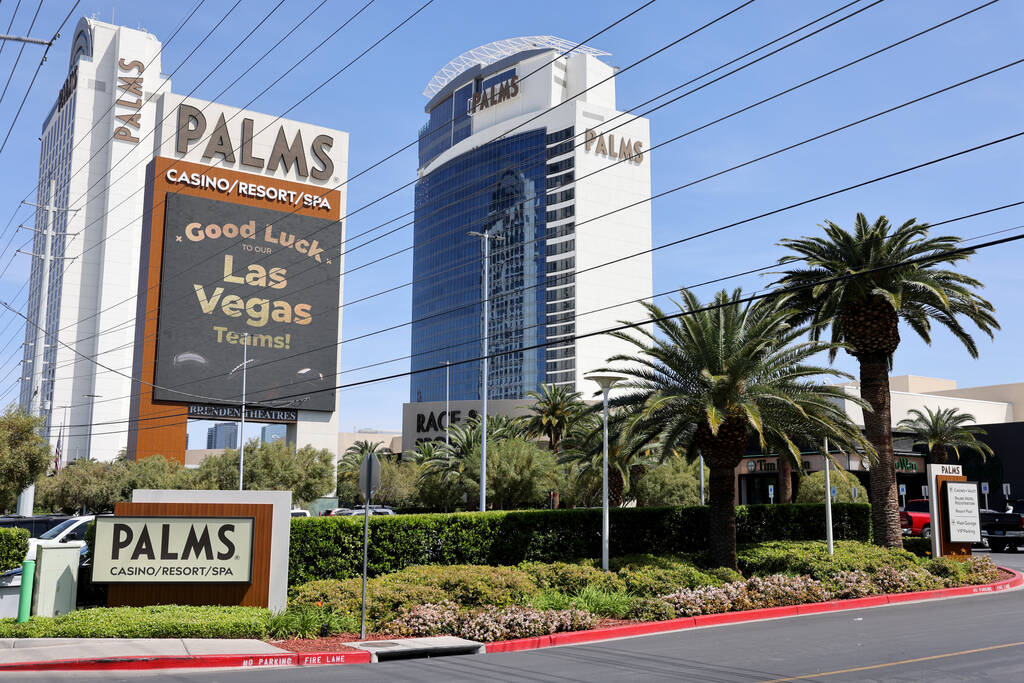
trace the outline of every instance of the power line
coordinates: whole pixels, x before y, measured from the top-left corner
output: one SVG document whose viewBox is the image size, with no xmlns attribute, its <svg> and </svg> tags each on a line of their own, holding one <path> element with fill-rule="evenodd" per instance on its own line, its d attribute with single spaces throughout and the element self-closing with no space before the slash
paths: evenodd
<svg viewBox="0 0 1024 683">
<path fill-rule="evenodd" d="M 905 266 L 945 260 L 955 254 L 973 254 L 983 249 L 1024 240 L 1024 233 L 972 245 L 885 265 L 826 278 L 818 282 L 768 290 L 722 304 L 711 304 L 699 308 L 656 317 L 648 317 L 642 320 L 626 321 L 611 327 L 570 336 L 573 341 L 614 333 L 711 311 L 735 305 L 743 305 L 767 298 L 784 297 L 799 291 L 870 275 Z M 412 370 L 369 379 L 356 381 L 294 395 L 299 396 L 330 391 L 339 391 L 443 369 L 445 364 L 417 370 Z M 497 358 L 502 356 L 547 347 L 549 342 L 535 344 L 489 354 L 486 358 Z M 480 362 L 485 358 L 481 356 L 453 361 L 450 365 L 462 365 Z M 167 419 L 173 415 L 164 417 L 136 418 L 137 422 L 154 419 Z M 75 428 L 88 427 L 92 425 L 69 425 Z M 106 434 L 127 433 L 125 429 Z M 165 424 L 149 428 L 164 428 Z M 141 430 L 147 427 L 135 427 Z M 286 396 L 281 399 L 294 397 Z"/>
</svg>

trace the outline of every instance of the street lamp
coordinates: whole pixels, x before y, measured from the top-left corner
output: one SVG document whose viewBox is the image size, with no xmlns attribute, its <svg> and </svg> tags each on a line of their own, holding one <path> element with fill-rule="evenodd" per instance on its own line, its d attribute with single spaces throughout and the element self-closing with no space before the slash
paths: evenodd
<svg viewBox="0 0 1024 683">
<path fill-rule="evenodd" d="M 607 372 L 587 373 L 584 378 L 595 382 L 600 386 L 603 396 L 603 452 L 602 475 L 602 570 L 609 571 L 609 515 L 608 472 L 608 399 L 610 389 L 619 382 L 629 377 L 621 373 Z"/>
<path fill-rule="evenodd" d="M 487 440 L 488 357 L 489 281 L 489 268 L 490 240 L 501 241 L 505 238 L 499 235 L 490 235 L 485 232 L 469 231 L 468 235 L 481 238 L 483 242 L 484 255 L 483 322 L 482 340 L 483 344 L 482 363 L 482 411 L 481 434 L 481 460 L 479 505 L 481 513 L 486 511 L 486 474 Z"/>
<path fill-rule="evenodd" d="M 244 450 L 245 442 L 244 438 L 245 420 L 247 366 L 250 361 L 247 357 L 247 345 L 248 333 L 244 332 L 242 336 L 243 354 L 243 362 L 234 368 L 229 375 L 241 369 L 242 371 L 241 411 L 240 416 L 241 420 L 239 438 L 240 445 L 239 452 L 240 459 L 239 466 L 239 477 L 238 490 L 243 490 Z"/>
</svg>

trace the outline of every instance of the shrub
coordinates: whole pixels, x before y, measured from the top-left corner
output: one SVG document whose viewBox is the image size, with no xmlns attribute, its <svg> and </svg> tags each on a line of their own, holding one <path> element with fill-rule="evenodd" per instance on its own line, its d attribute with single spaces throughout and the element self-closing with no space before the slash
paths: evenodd
<svg viewBox="0 0 1024 683">
<path fill-rule="evenodd" d="M 664 600 L 653 598 L 646 597 L 634 599 L 625 617 L 634 621 L 659 621 L 673 619 L 677 616 L 674 608 Z"/>
<path fill-rule="evenodd" d="M 540 588 L 554 590 L 573 595 L 578 593 L 590 586 L 609 592 L 625 591 L 625 584 L 617 574 L 603 571 L 593 566 L 577 563 L 554 562 L 550 563 L 534 562 L 523 562 L 517 566 L 531 577 Z"/>
<path fill-rule="evenodd" d="M 460 622 L 458 635 L 461 637 L 482 642 L 523 638 L 561 632 L 582 630 L 593 628 L 595 621 L 591 614 L 577 609 L 542 611 L 527 607 L 488 608 L 472 611 Z"/>
<path fill-rule="evenodd" d="M 455 564 L 516 565 L 525 561 L 556 561 L 568 557 L 598 557 L 600 553 L 600 510 L 576 509 L 496 512 L 378 516 L 370 518 L 369 573 L 373 576 L 396 572 L 413 565 L 451 565 Z M 289 581 L 292 586 L 323 578 L 346 579 L 361 575 L 362 523 L 346 517 L 294 518 L 291 523 Z M 707 546 L 708 511 L 706 507 L 664 507 L 660 508 L 618 508 L 611 510 L 611 542 L 613 555 L 649 552 L 659 554 L 697 552 Z M 824 505 L 765 505 L 737 507 L 737 537 L 740 542 L 819 539 L 824 533 Z M 833 505 L 834 530 L 837 539 L 869 540 L 869 505 Z"/>
<path fill-rule="evenodd" d="M 753 577 L 745 582 L 727 583 L 721 586 L 709 586 L 693 589 L 686 589 L 664 596 L 663 600 L 674 608 L 677 614 L 690 616 L 826 601 L 831 595 L 823 583 L 806 576 L 775 575 L 767 577 Z"/>
<path fill-rule="evenodd" d="M 579 610 L 541 610 L 529 607 L 486 607 L 470 611 L 460 609 L 454 603 L 444 602 L 437 604 L 426 604 L 403 609 L 396 619 L 385 627 L 386 632 L 396 635 L 415 637 L 422 637 L 449 634 L 482 642 L 531 637 L 559 632 L 589 629 L 594 626 L 594 616 Z"/>
<path fill-rule="evenodd" d="M 917 560 L 912 554 L 905 551 L 850 541 L 836 542 L 833 556 L 828 555 L 826 543 L 820 542 L 796 542 L 776 541 L 742 549 L 738 554 L 738 566 L 744 575 L 805 574 L 819 580 L 828 580 L 835 572 L 858 570 L 873 573 L 884 567 L 903 569 L 917 567 Z"/>
<path fill-rule="evenodd" d="M 926 569 L 919 567 L 898 569 L 894 567 L 882 567 L 874 574 L 873 581 L 881 593 L 902 593 L 937 589 L 945 586 L 943 580 L 929 573 Z"/>
<path fill-rule="evenodd" d="M 858 494 L 856 499 L 863 502 L 868 500 L 868 493 L 865 488 L 853 474 L 833 470 L 831 477 L 831 486 L 836 487 L 836 495 L 839 503 L 853 503 L 852 489 L 856 487 Z M 798 494 L 795 502 L 822 505 L 825 501 L 825 492 L 824 471 L 818 471 L 800 478 Z"/>
<path fill-rule="evenodd" d="M 968 562 L 949 557 L 940 557 L 925 562 L 923 566 L 931 574 L 943 580 L 946 586 L 952 587 L 962 585 L 967 582 L 968 574 L 971 568 Z"/>
<path fill-rule="evenodd" d="M 628 592 L 641 597 L 652 597 L 662 595 L 686 588 L 692 588 L 704 585 L 718 585 L 722 582 L 716 577 L 702 571 L 696 567 L 687 559 L 677 556 L 657 556 L 647 554 L 618 558 L 618 574 L 624 583 Z"/>
<path fill-rule="evenodd" d="M 716 567 L 718 568 L 704 569 L 705 573 L 718 579 L 724 583 L 730 583 L 743 581 L 744 577 L 737 571 L 728 567 Z"/>
<path fill-rule="evenodd" d="M 370 579 L 367 584 L 369 620 L 377 624 L 392 620 L 402 608 L 425 604 L 439 604 L 448 600 L 461 607 L 494 606 L 500 607 L 525 603 L 539 588 L 528 574 L 514 567 L 499 567 L 464 565 L 446 567 L 432 566 L 411 567 L 395 573 Z M 295 605 L 321 605 L 341 613 L 358 613 L 361 601 L 361 581 L 357 579 L 336 580 L 327 579 L 307 583 L 292 589 L 290 598 Z"/>
<path fill-rule="evenodd" d="M 352 614 L 342 614 L 332 609 L 316 605 L 293 605 L 284 612 L 271 617 L 268 623 L 268 636 L 278 639 L 294 637 L 305 638 L 325 637 L 342 633 L 358 631 L 360 625 L 357 617 Z"/>
<path fill-rule="evenodd" d="M 598 616 L 615 618 L 619 619 L 625 618 L 633 602 L 633 597 L 623 592 L 611 593 L 602 591 L 589 585 L 582 591 L 571 599 L 572 606 Z"/>
<path fill-rule="evenodd" d="M 393 635 L 408 637 L 429 637 L 441 635 L 456 634 L 460 622 L 459 606 L 449 601 L 444 601 L 437 604 L 425 604 L 402 609 L 396 619 L 391 622 L 386 628 L 387 632 Z"/>
<path fill-rule="evenodd" d="M 28 544 L 29 534 L 28 530 L 17 528 L 0 528 L 0 572 L 20 567 L 28 551 Z"/>
<path fill-rule="evenodd" d="M 905 550 L 919 557 L 931 557 L 931 540 L 918 537 L 903 537 L 903 546 Z"/>
<path fill-rule="evenodd" d="M 0 638 L 251 638 L 262 639 L 266 637 L 270 613 L 267 609 L 253 607 L 189 606 L 161 606 L 98 608 L 74 611 L 57 617 L 33 617 L 20 625 L 13 619 L 0 619 Z"/>
<path fill-rule="evenodd" d="M 999 580 L 999 572 L 996 566 L 992 561 L 990 557 L 984 556 L 972 556 L 967 563 L 969 567 L 964 582 L 973 585 L 992 583 Z"/>
<path fill-rule="evenodd" d="M 851 599 L 865 597 L 876 594 L 879 592 L 873 581 L 872 575 L 860 570 L 841 571 L 825 582 L 830 588 L 833 599 Z"/>
</svg>

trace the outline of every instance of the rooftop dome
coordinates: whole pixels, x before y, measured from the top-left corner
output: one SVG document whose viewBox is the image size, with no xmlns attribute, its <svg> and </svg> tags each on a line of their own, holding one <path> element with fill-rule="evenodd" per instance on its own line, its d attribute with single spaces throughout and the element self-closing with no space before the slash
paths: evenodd
<svg viewBox="0 0 1024 683">
<path fill-rule="evenodd" d="M 434 75 L 425 88 L 423 95 L 431 98 L 466 70 L 477 65 L 486 66 L 523 51 L 544 48 L 549 48 L 570 54 L 588 54 L 596 56 L 606 56 L 610 53 L 553 36 L 524 36 L 496 41 L 483 45 L 468 51 L 451 60 Z"/>
</svg>

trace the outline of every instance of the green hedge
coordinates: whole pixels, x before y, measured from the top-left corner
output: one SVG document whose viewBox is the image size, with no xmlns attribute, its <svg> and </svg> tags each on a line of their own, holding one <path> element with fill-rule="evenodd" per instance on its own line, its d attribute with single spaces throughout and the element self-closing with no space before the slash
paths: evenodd
<svg viewBox="0 0 1024 683">
<path fill-rule="evenodd" d="M 253 638 L 262 639 L 266 637 L 270 618 L 269 610 L 254 607 L 188 606 L 166 606 L 98 608 L 74 611 L 57 617 L 33 617 L 21 624 L 12 619 L 0 619 L 0 638 Z"/>
<path fill-rule="evenodd" d="M 374 576 L 398 571 L 408 566 L 465 564 L 516 565 L 524 561 L 553 561 L 600 556 L 600 509 L 555 510 L 377 516 L 370 519 L 369 573 Z M 299 585 L 316 579 L 356 577 L 361 573 L 362 541 L 362 520 L 345 517 L 294 518 L 291 523 L 289 585 Z M 662 554 L 703 551 L 707 546 L 708 512 L 707 507 L 668 507 L 660 508 L 618 508 L 611 511 L 611 551 L 613 555 Z M 820 505 L 763 505 L 737 507 L 737 540 L 741 543 L 775 540 L 814 540 L 824 538 L 824 507 Z M 837 539 L 868 541 L 870 532 L 870 507 L 863 504 L 833 504 L 834 534 Z"/>
<path fill-rule="evenodd" d="M 28 551 L 29 530 L 17 528 L 0 528 L 0 572 L 20 567 Z"/>
</svg>

